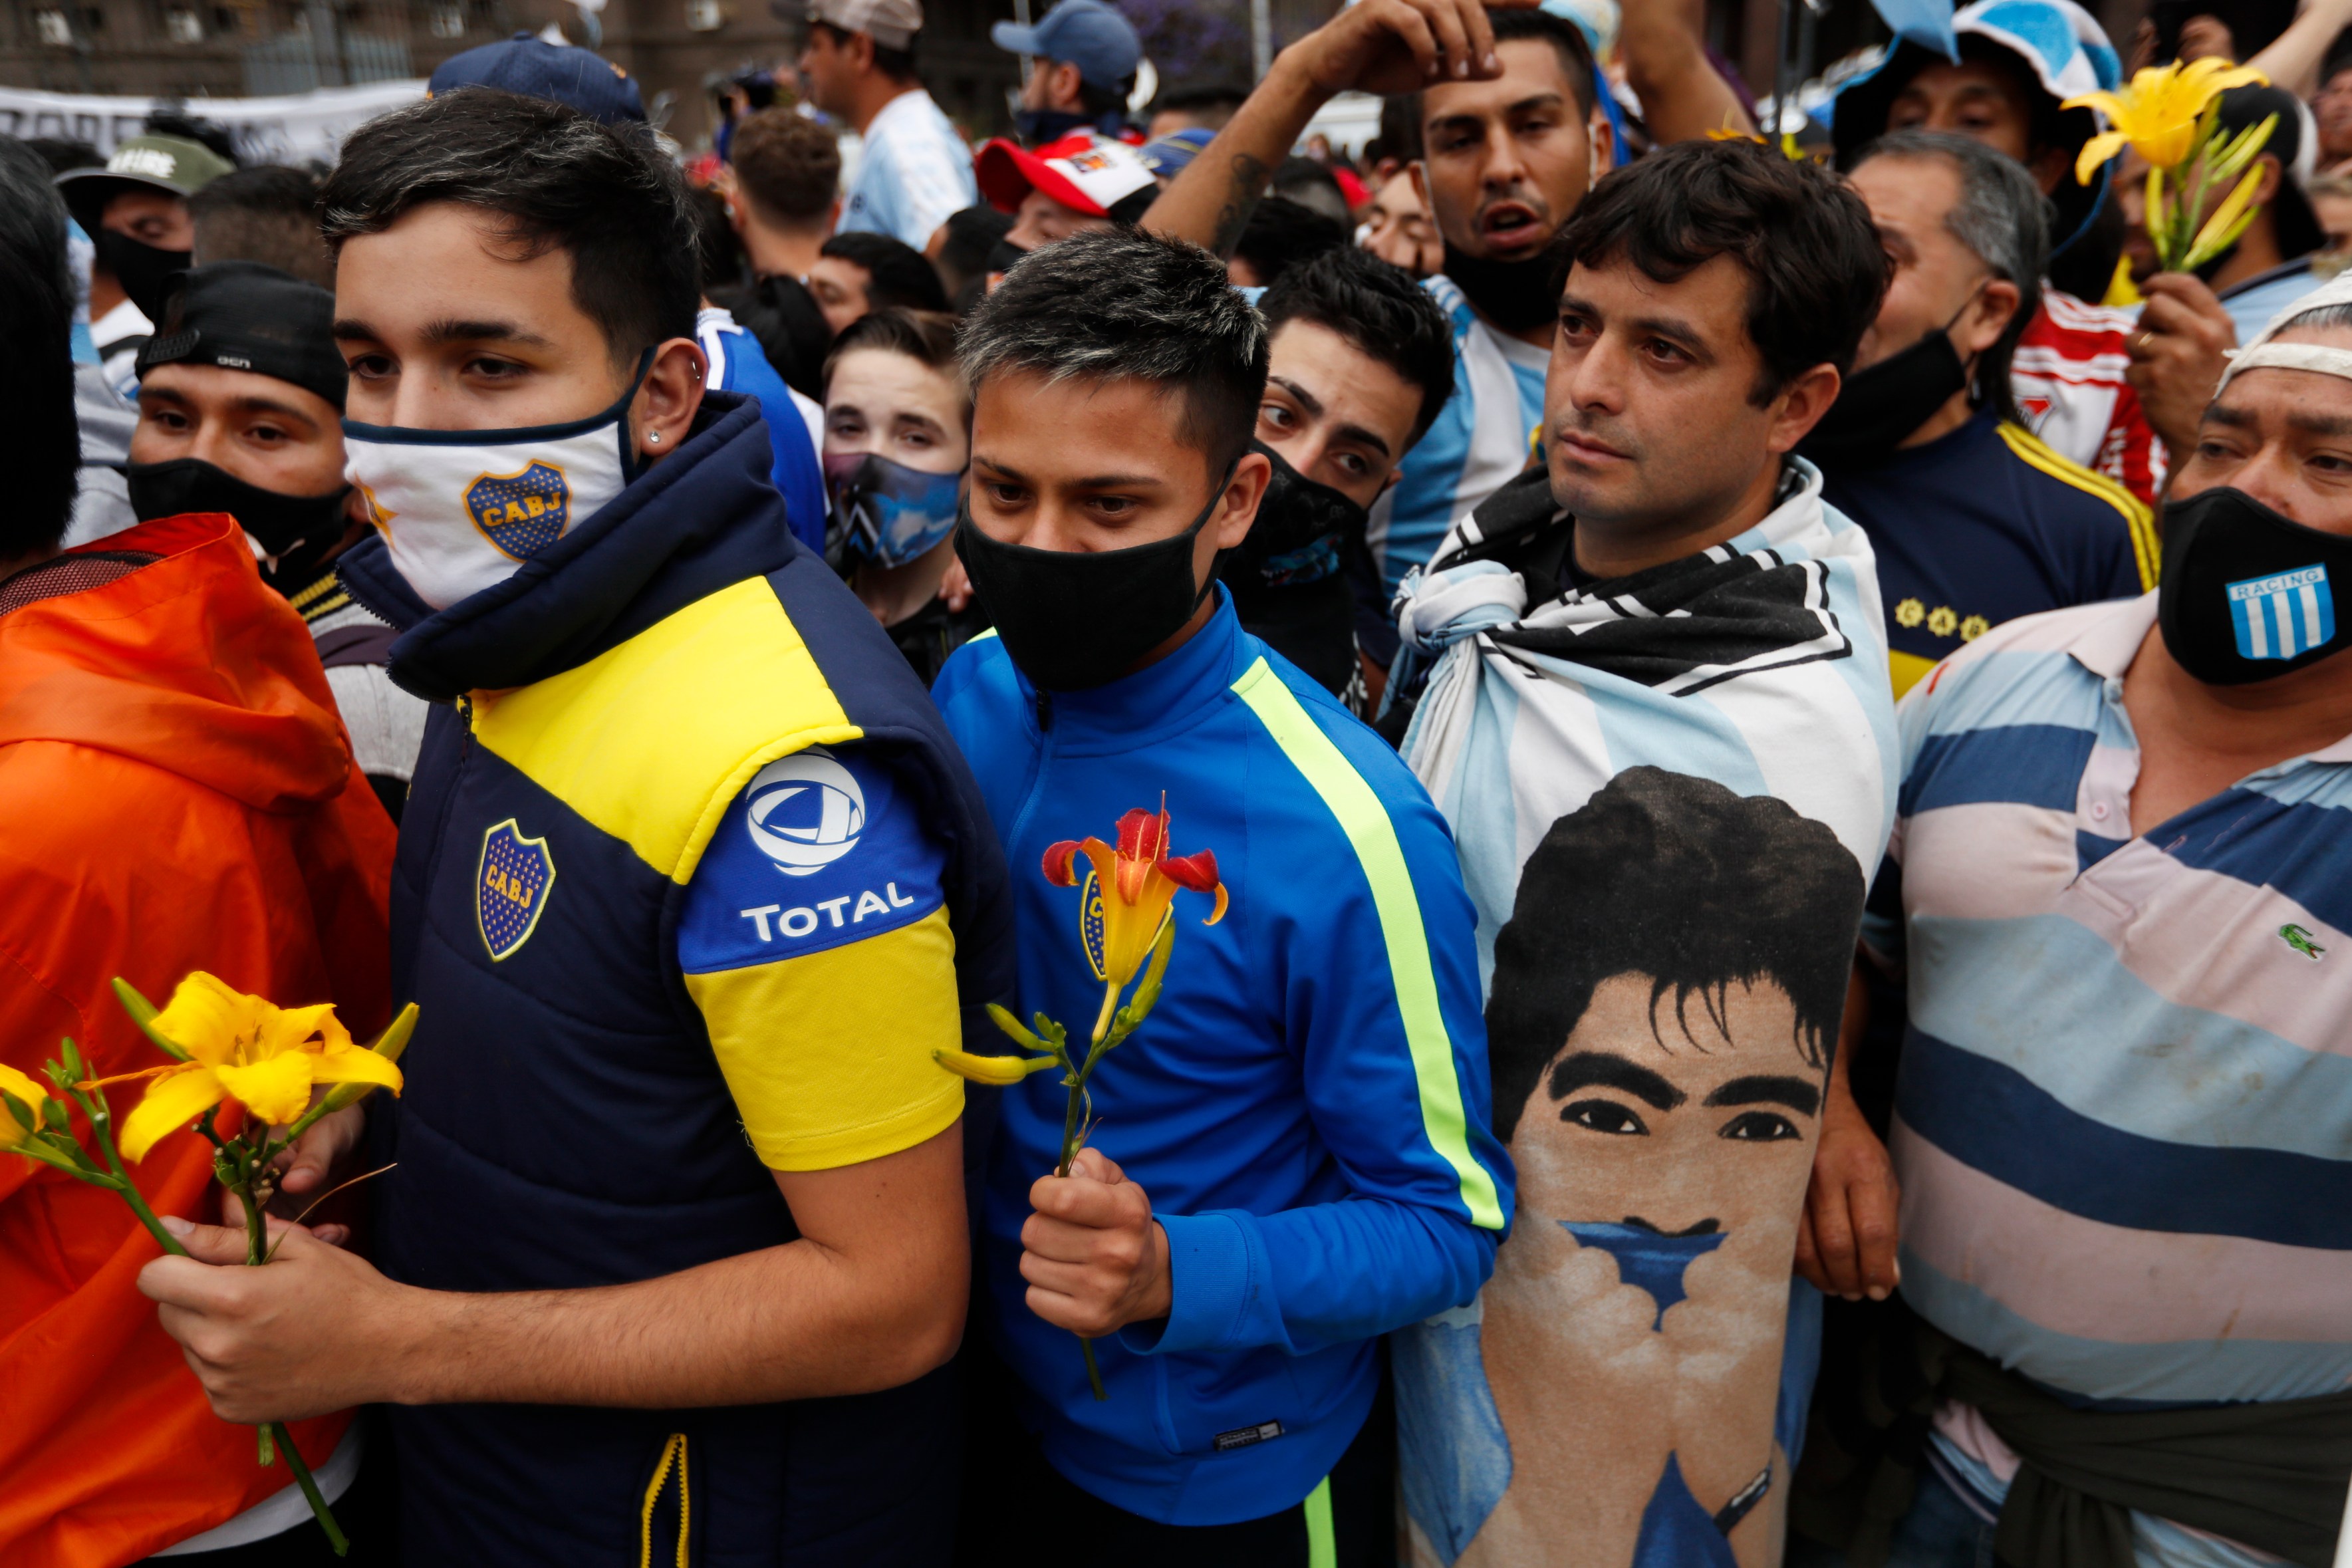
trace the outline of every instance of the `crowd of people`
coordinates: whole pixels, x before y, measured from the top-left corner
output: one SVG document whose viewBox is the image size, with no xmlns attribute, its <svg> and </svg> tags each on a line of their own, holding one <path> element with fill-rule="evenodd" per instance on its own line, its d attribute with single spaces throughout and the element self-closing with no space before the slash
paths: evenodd
<svg viewBox="0 0 2352 1568">
<path fill-rule="evenodd" d="M 0 398 L 20 495 L 0 516 L 0 1070 L 29 1092 L 67 1038 L 123 1105 L 156 1052 L 112 986 L 164 997 L 192 971 L 370 1038 L 415 1004 L 400 1089 L 323 1116 L 284 1156 L 259 1268 L 194 1131 L 163 1138 L 131 1175 L 187 1255 L 168 1257 L 114 1194 L 8 1152 L 40 1123 L 0 1115 L 0 1562 L 37 1568 L 336 1562 L 307 1500 L 247 1428 L 282 1421 L 364 1563 L 935 1564 L 2219 1568 L 2333 1562 L 2352 1465 L 2352 65 L 2332 0 L 2277 25 L 2169 0 L 2126 46 L 2137 62 L 2245 54 L 2269 79 L 2226 94 L 2222 123 L 2276 126 L 2256 165 L 2261 215 L 2198 275 L 2160 271 L 2140 231 L 2145 165 L 2076 176 L 2124 58 L 2072 0 L 1969 0 L 1946 52 L 1901 42 L 1784 139 L 1682 0 L 1626 0 L 1613 37 L 1530 0 L 1361 0 L 1283 49 L 1255 88 L 1189 87 L 1130 117 L 1139 41 L 1103 0 L 1066 0 L 995 41 L 1029 60 L 1013 134 L 970 145 L 920 85 L 920 0 L 807 0 L 793 103 L 740 104 L 701 159 L 655 135 L 635 82 L 589 52 L 526 35 L 449 60 L 424 100 L 353 130 L 329 170 L 251 166 L 204 121 L 163 113 L 113 149 L 0 139 Z M 1360 163 L 1311 130 L 1348 91 L 1384 102 Z"/>
</svg>

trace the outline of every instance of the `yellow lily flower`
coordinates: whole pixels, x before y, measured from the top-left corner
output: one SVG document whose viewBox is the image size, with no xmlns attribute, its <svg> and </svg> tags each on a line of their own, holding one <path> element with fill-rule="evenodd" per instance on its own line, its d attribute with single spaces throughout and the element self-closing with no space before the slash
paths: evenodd
<svg viewBox="0 0 2352 1568">
<path fill-rule="evenodd" d="M 940 1049 L 933 1051 L 934 1059 L 946 1070 L 971 1081 L 1003 1087 L 1019 1083 L 1033 1073 L 1059 1064 L 1056 1058 L 1050 1056 L 1025 1058 L 1008 1056 L 984 1056 L 956 1049 Z"/>
<path fill-rule="evenodd" d="M 121 1152 L 138 1162 L 161 1137 L 190 1123 L 209 1108 L 231 1099 L 270 1125 L 290 1124 L 309 1108 L 314 1084 L 368 1083 L 400 1091 L 404 1079 L 388 1058 L 354 1044 L 329 1005 L 282 1010 L 261 998 L 240 993 L 211 974 L 198 971 L 182 980 L 166 1006 L 151 1021 L 152 1030 L 185 1049 L 190 1060 L 128 1076 L 153 1078 L 142 1100 L 120 1123 Z"/>
<path fill-rule="evenodd" d="M 30 1076 L 4 1063 L 0 1063 L 0 1090 L 5 1090 L 25 1104 L 32 1113 L 37 1126 L 40 1124 L 44 1114 L 44 1104 L 50 1097 L 45 1086 Z M 13 1149 L 29 1140 L 31 1132 L 19 1124 L 13 1114 L 0 1110 L 0 1150 Z"/>
<path fill-rule="evenodd" d="M 2061 108 L 2092 107 L 2105 116 L 2110 128 L 2086 141 L 2076 162 L 2078 183 L 2087 184 L 2099 168 L 2130 144 L 2154 167 L 2171 170 L 2188 162 L 2196 150 L 2199 121 L 2212 100 L 2229 89 L 2246 84 L 2269 84 L 2262 71 L 2210 57 L 2182 65 L 2176 63 L 2138 70 L 2121 93 L 2097 91 L 2065 100 Z"/>
<path fill-rule="evenodd" d="M 1157 814 L 1134 808 L 1118 819 L 1117 848 L 1097 838 L 1053 843 L 1045 852 L 1042 869 L 1048 881 L 1058 886 L 1078 886 L 1075 859 L 1083 854 L 1094 869 L 1102 906 L 1099 973 L 1108 984 L 1119 989 L 1132 980 L 1149 956 L 1161 926 L 1170 919 L 1173 899 L 1180 889 L 1214 895 L 1213 909 L 1202 923 L 1214 926 L 1226 913 L 1229 894 L 1218 878 L 1214 854 L 1207 849 L 1181 858 L 1168 857 L 1170 817 L 1164 806 Z"/>
</svg>

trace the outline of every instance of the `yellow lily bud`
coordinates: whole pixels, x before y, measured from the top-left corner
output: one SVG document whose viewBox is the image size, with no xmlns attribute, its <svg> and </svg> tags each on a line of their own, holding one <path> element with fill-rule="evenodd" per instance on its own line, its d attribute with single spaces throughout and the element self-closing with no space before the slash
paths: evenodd
<svg viewBox="0 0 2352 1568">
<path fill-rule="evenodd" d="M 4 1063 L 0 1063 L 0 1094 L 5 1094 L 14 1103 L 0 1102 L 6 1108 L 0 1110 L 0 1150 L 12 1149 L 29 1141 L 43 1123 L 50 1097 L 47 1089 L 30 1076 Z M 20 1120 L 16 1110 L 20 1104 L 30 1121 Z"/>
<path fill-rule="evenodd" d="M 934 1059 L 946 1070 L 969 1080 L 1003 1087 L 1019 1083 L 1033 1073 L 1059 1064 L 1053 1056 L 1024 1058 L 1013 1057 L 983 1057 L 958 1049 L 934 1050 Z"/>
</svg>

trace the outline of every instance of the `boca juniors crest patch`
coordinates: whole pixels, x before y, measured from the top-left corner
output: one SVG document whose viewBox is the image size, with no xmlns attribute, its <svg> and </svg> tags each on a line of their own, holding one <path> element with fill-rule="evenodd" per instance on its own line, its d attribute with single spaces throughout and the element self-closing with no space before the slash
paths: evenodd
<svg viewBox="0 0 2352 1568">
<path fill-rule="evenodd" d="M 562 469 L 542 461 L 533 461 L 513 475 L 481 475 L 467 488 L 465 498 L 467 511 L 485 536 L 501 552 L 517 560 L 527 560 L 554 542 L 562 533 L 568 521 L 570 490 Z"/>
<path fill-rule="evenodd" d="M 529 939 L 547 902 L 557 872 L 544 837 L 530 838 L 521 835 L 516 820 L 511 817 L 486 830 L 477 879 L 477 921 L 488 953 L 495 963 L 514 954 Z"/>
<path fill-rule="evenodd" d="M 1082 946 L 1097 980 L 1107 980 L 1106 924 L 1104 906 L 1097 874 L 1089 869 L 1080 889 L 1079 921 Z M 1173 918 L 1172 906 L 1164 915 L 1160 924 L 1163 929 Z M 1160 932 L 1154 931 L 1154 942 Z"/>
</svg>

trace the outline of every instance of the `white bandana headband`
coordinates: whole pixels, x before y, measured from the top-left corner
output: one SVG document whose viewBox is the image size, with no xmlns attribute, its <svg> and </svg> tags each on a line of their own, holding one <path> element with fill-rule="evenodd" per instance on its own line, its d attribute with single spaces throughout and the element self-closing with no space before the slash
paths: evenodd
<svg viewBox="0 0 2352 1568">
<path fill-rule="evenodd" d="M 2283 308 L 2248 345 L 2227 353 L 2228 363 L 2216 395 L 2217 398 L 2237 374 L 2254 368 L 2276 368 L 2305 371 L 2352 379 L 2352 350 L 2305 343 L 2276 343 L 2272 341 L 2308 314 L 2336 306 L 2352 305 L 2352 270 L 2348 270 Z"/>
</svg>

